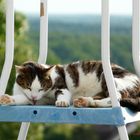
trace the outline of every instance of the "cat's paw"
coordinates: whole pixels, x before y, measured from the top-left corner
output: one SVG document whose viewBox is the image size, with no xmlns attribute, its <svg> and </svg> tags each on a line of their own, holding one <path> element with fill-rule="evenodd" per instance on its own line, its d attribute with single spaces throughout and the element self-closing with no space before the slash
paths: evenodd
<svg viewBox="0 0 140 140">
<path fill-rule="evenodd" d="M 70 103 L 67 101 L 65 101 L 57 100 L 55 103 L 56 106 L 59 107 L 66 107 L 70 106 Z"/>
<path fill-rule="evenodd" d="M 14 98 L 13 100 L 12 96 L 5 94 L 3 95 L 1 95 L 0 98 L 0 104 L 3 105 L 11 105 L 15 103 Z"/>
<path fill-rule="evenodd" d="M 91 101 L 92 100 L 94 100 L 90 97 L 80 97 L 78 98 L 73 100 L 73 103 L 74 107 L 80 107 L 78 108 L 83 107 L 90 107 Z"/>
</svg>

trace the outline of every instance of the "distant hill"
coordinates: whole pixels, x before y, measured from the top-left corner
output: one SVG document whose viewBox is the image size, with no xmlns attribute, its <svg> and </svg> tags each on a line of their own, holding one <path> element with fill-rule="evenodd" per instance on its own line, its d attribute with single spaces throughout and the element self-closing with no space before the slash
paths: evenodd
<svg viewBox="0 0 140 140">
<path fill-rule="evenodd" d="M 95 15 L 59 15 L 50 15 L 49 18 L 49 31 L 52 32 L 62 32 L 87 33 L 96 34 L 94 33 L 100 34 L 101 28 L 101 16 Z M 130 30 L 131 26 L 131 17 L 127 16 L 111 16 L 111 32 L 116 34 L 116 32 L 120 34 L 132 33 L 131 32 Z M 28 15 L 28 20 L 31 26 L 30 27 L 35 30 L 35 29 L 39 31 L 39 28 L 36 28 L 37 26 L 39 27 L 39 17 L 34 15 L 30 15 L 29 17 Z"/>
<path fill-rule="evenodd" d="M 100 59 L 101 35 L 101 17 L 96 15 L 50 15 L 49 18 L 49 52 L 48 63 L 68 63 L 72 61 L 74 61 L 86 59 Z M 132 63 L 131 48 L 131 17 L 125 16 L 111 16 L 111 58 L 112 62 L 119 64 L 124 67 L 132 71 L 134 71 Z M 30 43 L 34 46 L 34 51 L 37 55 L 38 46 L 39 42 L 39 17 L 35 16 L 29 16 L 28 18 L 29 26 L 29 30 L 28 34 L 30 39 L 29 43 Z"/>
</svg>

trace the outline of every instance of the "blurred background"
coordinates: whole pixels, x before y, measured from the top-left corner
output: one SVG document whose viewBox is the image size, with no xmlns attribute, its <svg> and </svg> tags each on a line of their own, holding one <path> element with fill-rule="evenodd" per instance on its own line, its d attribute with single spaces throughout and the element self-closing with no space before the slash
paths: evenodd
<svg viewBox="0 0 140 140">
<path fill-rule="evenodd" d="M 49 18 L 49 50 L 47 62 L 49 64 L 56 64 L 60 63 L 62 64 L 69 63 L 74 61 L 81 60 L 101 59 L 100 51 L 101 49 L 101 0 L 49 0 L 48 6 Z M 39 0 L 15 0 L 15 52 L 14 63 L 6 93 L 12 94 L 12 90 L 14 82 L 15 77 L 15 73 L 14 64 L 19 65 L 25 61 L 30 60 L 37 61 L 39 44 L 39 9 L 40 7 Z M 131 37 L 132 31 L 131 33 L 132 20 L 131 22 L 132 14 L 132 0 L 110 0 L 111 22 L 111 61 L 120 65 L 133 72 L 134 72 L 134 69 L 132 61 L 131 49 L 132 43 Z M 65 124 L 33 124 L 32 122 L 28 135 L 27 140 L 90 140 L 118 140 L 117 130 L 115 127 L 111 126 L 79 125 Z M 0 0 L 0 73 L 2 68 L 4 60 L 5 42 L 5 0 Z M 20 123 L 0 123 L 0 140 L 16 140 L 20 126 Z M 140 127 L 139 123 L 134 123 L 128 126 L 128 130 L 130 133 L 130 140 L 136 140 L 140 139 Z"/>
</svg>

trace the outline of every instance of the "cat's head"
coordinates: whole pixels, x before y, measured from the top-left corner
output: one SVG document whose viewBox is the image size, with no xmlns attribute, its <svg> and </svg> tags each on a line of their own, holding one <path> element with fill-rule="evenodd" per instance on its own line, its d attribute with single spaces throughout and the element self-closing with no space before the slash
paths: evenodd
<svg viewBox="0 0 140 140">
<path fill-rule="evenodd" d="M 28 62 L 24 63 L 20 66 L 15 66 L 16 68 L 16 82 L 20 87 L 29 99 L 33 101 L 36 101 L 40 99 L 49 91 L 52 86 L 52 80 L 50 76 L 50 72 L 53 66 L 49 66 L 49 65 L 46 67 L 42 65 L 32 62 Z"/>
</svg>

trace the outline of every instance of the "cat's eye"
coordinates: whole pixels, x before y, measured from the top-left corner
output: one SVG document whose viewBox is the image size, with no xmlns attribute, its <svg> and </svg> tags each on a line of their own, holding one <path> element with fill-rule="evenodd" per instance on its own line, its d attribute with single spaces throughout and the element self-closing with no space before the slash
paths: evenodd
<svg viewBox="0 0 140 140">
<path fill-rule="evenodd" d="M 43 91 L 43 88 L 38 90 L 39 92 Z"/>
<path fill-rule="evenodd" d="M 26 88 L 31 91 L 32 89 L 29 87 Z"/>
<path fill-rule="evenodd" d="M 32 90 L 30 86 L 30 83 L 26 83 L 27 89 L 31 91 Z"/>
</svg>

